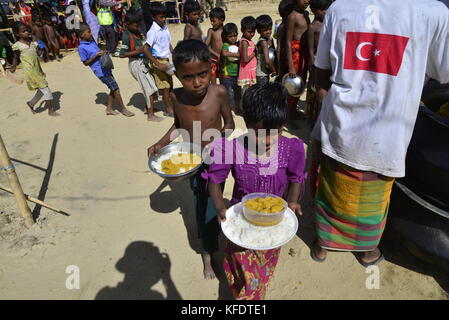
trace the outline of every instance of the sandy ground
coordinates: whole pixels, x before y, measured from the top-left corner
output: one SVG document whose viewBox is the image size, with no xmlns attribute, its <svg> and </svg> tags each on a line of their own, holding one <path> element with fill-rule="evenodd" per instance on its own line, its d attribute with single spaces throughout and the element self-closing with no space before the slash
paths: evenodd
<svg viewBox="0 0 449 320">
<path fill-rule="evenodd" d="M 32 96 L 24 85 L 19 86 L 5 79 L 0 79 L 0 131 L 11 156 L 17 165 L 16 170 L 26 193 L 36 196 L 70 213 L 66 216 L 29 204 L 38 219 L 36 224 L 28 230 L 23 227 L 14 198 L 6 193 L 0 191 L 0 299 L 110 299 L 114 298 L 163 299 L 207 299 L 230 298 L 224 279 L 207 281 L 202 279 L 202 266 L 200 256 L 195 252 L 198 246 L 194 223 L 193 200 L 187 183 L 167 183 L 147 170 L 146 148 L 158 140 L 173 122 L 168 118 L 157 124 L 147 122 L 142 110 L 145 102 L 137 84 L 129 73 L 126 60 L 114 59 L 114 74 L 119 84 L 125 102 L 136 115 L 132 118 L 105 116 L 106 89 L 89 69 L 81 64 L 76 53 L 68 53 L 62 62 L 52 62 L 43 65 L 62 116 L 56 119 L 48 117 L 45 111 L 32 116 L 24 102 Z M 306 217 L 301 219 L 299 235 L 283 248 L 279 264 L 268 292 L 267 299 L 447 299 L 448 278 L 412 266 L 412 270 L 399 266 L 404 264 L 384 261 L 380 265 L 380 290 L 367 290 L 365 283 L 368 275 L 350 253 L 333 253 L 323 265 L 313 262 L 309 256 L 309 247 L 313 234 L 310 199 L 306 197 L 302 203 Z M 267 3 L 260 3 L 230 9 L 227 21 L 238 23 L 244 15 L 269 13 L 276 19 L 277 6 Z M 66 268 L 71 265 L 78 266 L 80 271 L 80 289 L 70 290 L 66 288 Z M 300 137 L 308 144 L 308 127 L 300 122 L 304 129 L 290 132 Z M 169 25 L 175 41 L 182 37 L 183 26 Z M 230 198 L 233 183 L 232 179 L 226 185 L 225 196 Z M 0 184 L 7 185 L 6 175 L 0 172 Z M 392 250 L 390 261 L 398 261 L 396 251 Z M 237 116 L 237 127 L 244 128 L 243 120 Z M 207 20 L 203 25 L 204 32 L 210 26 Z"/>
</svg>

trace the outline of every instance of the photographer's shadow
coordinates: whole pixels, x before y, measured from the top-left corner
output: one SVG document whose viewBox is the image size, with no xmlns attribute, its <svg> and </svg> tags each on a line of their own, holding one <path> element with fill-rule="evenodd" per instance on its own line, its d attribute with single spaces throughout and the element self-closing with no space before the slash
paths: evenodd
<svg viewBox="0 0 449 320">
<path fill-rule="evenodd" d="M 141 241 L 137 241 L 130 244 L 126 249 L 123 257 L 116 263 L 116 269 L 125 275 L 123 282 L 118 283 L 117 287 L 106 287 L 100 290 L 94 299 L 98 300 L 180 300 L 182 299 L 170 276 L 170 271 L 171 263 L 167 254 L 161 252 L 153 243 Z M 161 280 L 166 290 L 166 298 L 162 293 L 150 289 Z"/>
</svg>

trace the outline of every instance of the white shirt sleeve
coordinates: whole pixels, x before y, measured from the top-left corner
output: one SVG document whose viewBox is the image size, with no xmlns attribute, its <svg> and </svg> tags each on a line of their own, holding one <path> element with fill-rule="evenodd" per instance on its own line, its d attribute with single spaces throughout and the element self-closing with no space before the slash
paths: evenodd
<svg viewBox="0 0 449 320">
<path fill-rule="evenodd" d="M 437 11 L 435 10 L 436 14 L 432 17 L 437 25 L 435 31 L 435 32 L 429 52 L 427 68 L 427 76 L 436 80 L 442 83 L 449 83 L 449 10 L 443 5 L 441 5 L 441 10 Z"/>
<path fill-rule="evenodd" d="M 332 69 L 331 58 L 330 52 L 331 48 L 332 39 L 331 37 L 332 33 L 331 26 L 331 14 L 328 12 L 325 17 L 320 33 L 319 46 L 318 44 L 317 54 L 315 62 L 315 66 L 321 69 L 330 70 Z"/>
<path fill-rule="evenodd" d="M 147 33 L 146 39 L 146 43 L 151 47 L 153 47 L 155 43 L 156 39 L 156 33 L 157 35 L 156 29 L 153 25 L 149 30 Z"/>
</svg>

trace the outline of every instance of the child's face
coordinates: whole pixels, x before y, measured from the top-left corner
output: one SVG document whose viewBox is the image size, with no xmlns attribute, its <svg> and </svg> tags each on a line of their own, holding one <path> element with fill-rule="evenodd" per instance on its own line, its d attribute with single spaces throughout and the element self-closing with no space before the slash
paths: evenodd
<svg viewBox="0 0 449 320">
<path fill-rule="evenodd" d="M 161 14 L 157 14 L 153 16 L 153 20 L 160 26 L 164 26 L 166 22 L 166 14 L 162 13 Z"/>
<path fill-rule="evenodd" d="M 269 151 L 274 144 L 278 141 L 280 136 L 281 136 L 283 131 L 282 127 L 274 130 L 264 129 L 262 124 L 258 124 L 254 126 L 248 126 L 249 131 L 250 134 L 248 136 L 254 146 L 254 142 L 258 146 L 265 146 L 265 150 L 258 150 L 261 151 Z"/>
<path fill-rule="evenodd" d="M 206 62 L 198 60 L 195 60 L 190 62 L 182 63 L 176 68 L 176 74 L 186 92 L 193 96 L 197 97 L 201 97 L 205 95 L 209 86 L 211 78 L 211 66 L 210 62 Z"/>
<path fill-rule="evenodd" d="M 200 17 L 200 11 L 196 11 L 189 13 L 187 16 L 190 23 L 195 24 L 197 23 Z"/>
<path fill-rule="evenodd" d="M 254 37 L 255 33 L 255 29 L 243 29 L 242 32 L 243 37 L 249 40 L 250 40 Z"/>
<path fill-rule="evenodd" d="M 314 15 L 315 13 L 316 18 L 320 21 L 323 21 L 326 13 L 326 10 L 315 10 Z"/>
<path fill-rule="evenodd" d="M 127 29 L 131 32 L 135 34 L 138 34 L 139 24 L 136 22 L 129 22 L 131 23 L 127 23 Z"/>
<path fill-rule="evenodd" d="M 269 39 L 271 37 L 272 33 L 272 27 L 267 27 L 269 28 L 264 28 L 260 30 L 259 29 L 259 34 L 264 38 Z"/>
<path fill-rule="evenodd" d="M 31 36 L 29 32 L 27 27 L 23 26 L 21 27 L 20 27 L 17 34 L 19 38 L 23 39 L 28 40 L 32 37 Z"/>
<path fill-rule="evenodd" d="M 80 35 L 81 40 L 85 41 L 89 41 L 92 37 L 91 31 L 90 28 L 87 28 L 87 29 L 83 31 Z"/>
<path fill-rule="evenodd" d="M 215 31 L 216 30 L 223 26 L 224 21 L 223 19 L 213 18 L 210 19 L 212 27 Z"/>
<path fill-rule="evenodd" d="M 296 4 L 298 8 L 303 10 L 307 9 L 307 8 L 309 4 L 310 0 L 297 0 L 296 3 Z"/>
<path fill-rule="evenodd" d="M 225 38 L 226 42 L 229 44 L 233 45 L 237 42 L 238 34 L 236 33 L 232 33 L 228 35 Z"/>
</svg>

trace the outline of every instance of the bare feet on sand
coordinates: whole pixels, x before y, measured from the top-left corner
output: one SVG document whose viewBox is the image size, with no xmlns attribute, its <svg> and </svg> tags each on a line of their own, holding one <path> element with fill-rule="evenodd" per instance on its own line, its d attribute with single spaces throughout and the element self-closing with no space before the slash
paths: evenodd
<svg viewBox="0 0 449 320">
<path fill-rule="evenodd" d="M 118 112 L 117 112 L 112 109 L 106 109 L 106 115 L 117 115 L 120 113 Z"/>
<path fill-rule="evenodd" d="M 26 102 L 28 106 L 33 114 L 36 114 L 36 112 L 32 106 L 31 106 L 29 102 Z"/>
<path fill-rule="evenodd" d="M 163 118 L 157 116 L 153 114 L 154 115 L 148 115 L 147 117 L 147 121 L 150 121 L 159 122 L 163 121 Z"/>
<path fill-rule="evenodd" d="M 49 116 L 56 117 L 61 115 L 59 113 L 55 111 L 52 111 L 48 113 Z"/>
<path fill-rule="evenodd" d="M 211 255 L 208 253 L 201 254 L 201 255 L 203 263 L 203 274 L 205 279 L 208 280 L 215 279 L 216 277 L 216 276 L 213 270 L 211 262 Z"/>
<path fill-rule="evenodd" d="M 130 111 L 126 109 L 125 109 L 121 111 L 122 114 L 127 117 L 131 117 L 135 115 L 135 114 Z"/>
</svg>

